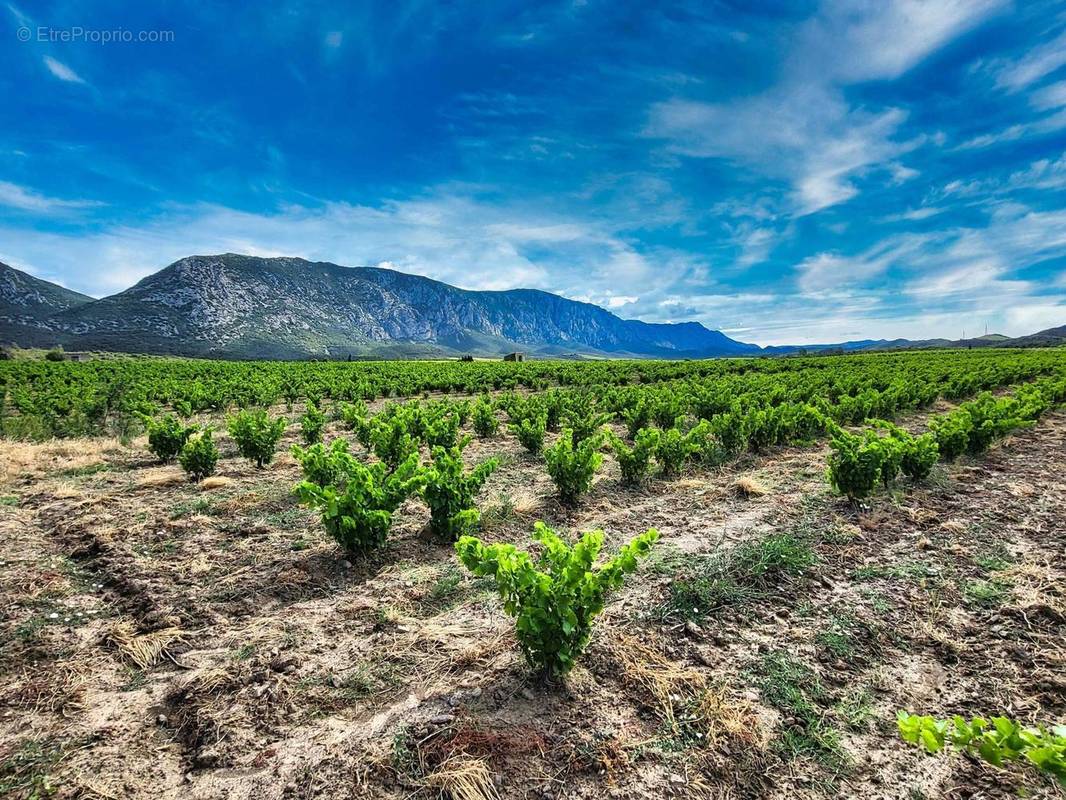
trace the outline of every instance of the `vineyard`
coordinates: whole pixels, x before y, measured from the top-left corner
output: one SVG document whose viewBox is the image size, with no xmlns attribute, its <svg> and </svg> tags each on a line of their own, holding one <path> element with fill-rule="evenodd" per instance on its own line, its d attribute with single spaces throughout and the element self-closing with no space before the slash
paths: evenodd
<svg viewBox="0 0 1066 800">
<path fill-rule="evenodd" d="M 0 594 L 5 612 L 0 628 L 0 796 L 23 798 L 615 798 L 1056 797 L 1066 783 L 1066 350 L 983 350 L 695 361 L 372 362 L 231 362 L 144 358 L 0 361 Z"/>
</svg>

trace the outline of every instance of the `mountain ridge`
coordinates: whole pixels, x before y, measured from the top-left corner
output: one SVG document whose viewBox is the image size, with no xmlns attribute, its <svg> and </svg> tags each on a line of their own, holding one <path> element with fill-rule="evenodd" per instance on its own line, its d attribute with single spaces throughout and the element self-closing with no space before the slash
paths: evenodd
<svg viewBox="0 0 1066 800">
<path fill-rule="evenodd" d="M 58 309 L 55 313 L 29 320 L 35 340 L 50 334 L 58 343 L 79 348 L 228 357 L 282 358 L 364 356 L 380 351 L 405 355 L 448 355 L 470 351 L 495 355 L 518 349 L 551 356 L 571 352 L 588 355 L 683 357 L 754 354 L 760 349 L 694 323 L 667 324 L 625 320 L 600 307 L 531 288 L 485 292 L 457 288 L 429 278 L 377 267 L 351 267 L 287 257 L 271 258 L 224 254 L 182 258 L 115 295 Z"/>
<path fill-rule="evenodd" d="M 463 354 L 498 355 L 517 350 L 544 357 L 636 357 L 691 358 L 752 355 L 769 356 L 945 347 L 1050 346 L 1066 344 L 1066 325 L 1011 339 L 997 334 L 961 340 L 866 339 L 833 344 L 763 347 L 734 340 L 697 322 L 653 323 L 620 317 L 599 306 L 532 288 L 482 291 L 459 288 L 431 278 L 378 267 L 352 267 L 291 257 L 266 258 L 231 253 L 181 258 L 119 293 L 96 300 L 0 263 L 0 341 L 26 347 L 64 346 L 73 349 L 229 358 L 406 358 L 451 357 Z"/>
</svg>

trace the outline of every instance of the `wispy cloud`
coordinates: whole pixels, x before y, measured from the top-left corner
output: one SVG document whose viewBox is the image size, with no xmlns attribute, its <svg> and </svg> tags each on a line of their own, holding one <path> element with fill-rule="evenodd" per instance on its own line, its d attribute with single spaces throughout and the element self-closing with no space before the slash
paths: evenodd
<svg viewBox="0 0 1066 800">
<path fill-rule="evenodd" d="M 49 197 L 11 182 L 0 181 L 0 205 L 25 211 L 48 215 L 67 213 L 75 210 L 95 207 L 103 204 L 96 201 L 80 200 L 69 200 Z"/>
<path fill-rule="evenodd" d="M 49 72 L 55 77 L 62 81 L 71 83 L 82 84 L 87 83 L 73 69 L 49 55 L 45 55 L 42 60 Z"/>
<path fill-rule="evenodd" d="M 806 215 L 848 201 L 860 191 L 853 179 L 872 169 L 884 168 L 891 181 L 914 176 L 913 170 L 894 161 L 920 143 L 894 139 L 907 114 L 904 109 L 855 107 L 846 99 L 843 87 L 860 82 L 898 77 L 947 42 L 1004 5 L 996 0 L 933 4 L 908 0 L 863 5 L 841 0 L 831 0 L 799 31 L 793 51 L 785 58 L 780 82 L 761 93 L 721 104 L 675 97 L 656 103 L 650 109 L 645 135 L 666 140 L 671 151 L 692 157 L 733 159 L 791 183 L 795 213 Z"/>
<path fill-rule="evenodd" d="M 1066 108 L 1053 114 L 1028 122 L 1014 124 L 997 132 L 979 135 L 960 144 L 958 148 L 964 150 L 973 149 L 981 149 L 996 145 L 1017 141 L 1023 138 L 1035 135 L 1046 135 L 1055 133 L 1066 128 Z"/>
<path fill-rule="evenodd" d="M 1003 64 L 998 71 L 996 85 L 1000 88 L 1012 92 L 1016 92 L 1028 87 L 1066 64 L 1066 30 L 1054 38 L 1030 50 L 1021 58 Z"/>
<path fill-rule="evenodd" d="M 1061 108 L 1066 106 L 1066 81 L 1061 81 L 1048 85 L 1033 91 L 1030 95 L 1030 103 L 1036 108 L 1040 110 L 1048 110 Z"/>
</svg>

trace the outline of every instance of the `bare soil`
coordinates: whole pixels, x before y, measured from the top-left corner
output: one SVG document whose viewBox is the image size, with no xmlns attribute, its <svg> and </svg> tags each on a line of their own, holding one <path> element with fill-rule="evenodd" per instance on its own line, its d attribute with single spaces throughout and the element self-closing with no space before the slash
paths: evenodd
<svg viewBox="0 0 1066 800">
<path fill-rule="evenodd" d="M 785 448 L 628 491 L 609 455 L 591 493 L 575 511 L 559 507 L 542 462 L 526 455 L 508 433 L 468 447 L 469 461 L 500 454 L 505 462 L 481 495 L 484 538 L 526 545 L 533 522 L 541 518 L 563 532 L 604 529 L 610 550 L 651 526 L 662 532 L 657 552 L 612 600 L 580 665 L 562 686 L 541 686 L 529 675 L 491 586 L 463 572 L 450 545 L 428 537 L 428 509 L 413 499 L 398 512 L 388 547 L 365 561 L 349 562 L 289 493 L 300 471 L 287 452 L 262 471 L 239 459 L 224 434 L 218 475 L 199 486 L 188 482 L 178 466 L 156 464 L 141 441 L 80 440 L 40 444 L 0 443 L 0 795 L 21 797 L 158 798 L 615 798 L 900 798 L 1062 796 L 1062 790 L 1026 768 L 997 769 L 956 755 L 928 756 L 900 741 L 894 727 L 896 710 L 1009 716 L 1042 724 L 1066 719 L 1066 414 L 1054 413 L 975 460 L 943 466 L 924 484 L 880 495 L 861 508 L 833 495 L 824 481 L 825 446 Z M 691 614 L 670 606 L 671 586 L 696 561 L 782 531 L 809 543 L 817 559 L 802 574 L 767 586 L 757 598 Z M 326 439 L 345 433 L 332 422 Z"/>
</svg>

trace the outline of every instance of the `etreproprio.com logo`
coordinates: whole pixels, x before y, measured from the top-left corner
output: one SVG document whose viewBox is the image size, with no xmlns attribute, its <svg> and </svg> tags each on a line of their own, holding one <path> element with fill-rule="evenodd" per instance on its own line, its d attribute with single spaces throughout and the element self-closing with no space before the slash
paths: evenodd
<svg viewBox="0 0 1066 800">
<path fill-rule="evenodd" d="M 173 30 L 145 30 L 135 31 L 123 28 L 111 29 L 101 29 L 78 26 L 64 27 L 40 26 L 33 28 L 22 26 L 17 31 L 17 37 L 20 42 L 109 44 L 116 43 L 172 43 L 176 38 Z"/>
</svg>

